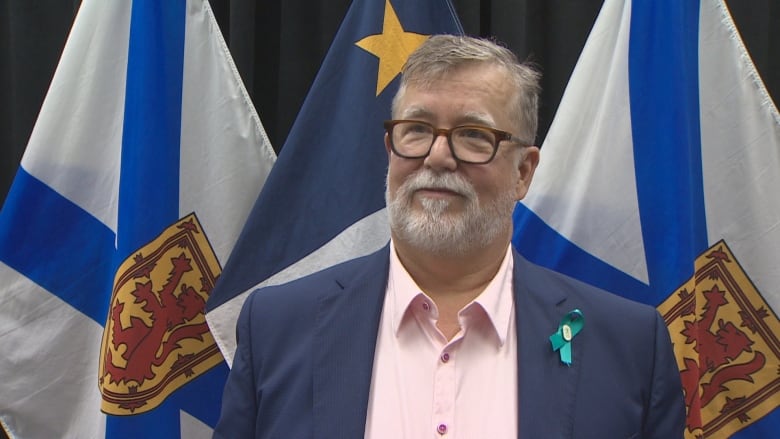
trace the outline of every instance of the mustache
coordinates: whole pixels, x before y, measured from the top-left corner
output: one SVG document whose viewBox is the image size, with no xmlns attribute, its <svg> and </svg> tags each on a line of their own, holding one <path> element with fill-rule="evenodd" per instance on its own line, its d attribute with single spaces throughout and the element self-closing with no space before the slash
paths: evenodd
<svg viewBox="0 0 780 439">
<path fill-rule="evenodd" d="M 418 190 L 427 189 L 447 190 L 458 194 L 468 199 L 476 199 L 476 192 L 473 186 L 463 177 L 454 173 L 436 173 L 428 169 L 422 169 L 407 178 L 405 182 L 399 187 L 399 193 L 410 194 Z"/>
</svg>

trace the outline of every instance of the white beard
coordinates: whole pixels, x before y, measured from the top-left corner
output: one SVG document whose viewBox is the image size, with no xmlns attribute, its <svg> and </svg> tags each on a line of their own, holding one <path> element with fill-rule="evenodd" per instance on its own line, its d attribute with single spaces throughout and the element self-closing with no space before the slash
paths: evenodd
<svg viewBox="0 0 780 439">
<path fill-rule="evenodd" d="M 475 189 L 464 177 L 454 173 L 444 173 L 438 174 L 425 167 L 409 176 L 393 195 L 389 192 L 389 183 L 386 190 L 386 202 L 388 210 L 390 227 L 396 237 L 414 247 L 436 255 L 462 255 L 486 247 L 501 234 L 511 229 L 512 217 L 515 201 L 510 191 L 506 191 L 487 205 L 481 206 Z M 451 200 L 424 198 L 420 199 L 422 211 L 413 209 L 413 199 L 415 191 L 424 188 L 437 188 L 449 190 L 462 196 L 465 201 L 465 211 L 461 213 L 451 212 Z"/>
</svg>

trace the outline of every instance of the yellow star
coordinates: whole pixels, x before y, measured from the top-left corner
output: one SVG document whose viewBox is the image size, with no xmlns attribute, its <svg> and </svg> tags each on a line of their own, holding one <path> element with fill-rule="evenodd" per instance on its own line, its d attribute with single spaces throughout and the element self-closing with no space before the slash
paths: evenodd
<svg viewBox="0 0 780 439">
<path fill-rule="evenodd" d="M 365 37 L 354 44 L 379 58 L 379 65 L 376 93 L 377 97 L 384 89 L 401 71 L 409 55 L 426 40 L 429 36 L 409 32 L 405 32 L 389 0 L 386 1 L 382 33 Z"/>
</svg>

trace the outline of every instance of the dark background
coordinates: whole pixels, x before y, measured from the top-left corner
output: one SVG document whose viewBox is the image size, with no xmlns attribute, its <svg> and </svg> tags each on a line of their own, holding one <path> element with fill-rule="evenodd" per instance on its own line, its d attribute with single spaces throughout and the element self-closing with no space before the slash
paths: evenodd
<svg viewBox="0 0 780 439">
<path fill-rule="evenodd" d="M 281 149 L 296 115 L 351 1 L 344 0 L 211 0 L 211 4 L 236 63 L 276 152 Z M 79 5 L 80 0 L 0 0 L 0 204 L 4 200 L 22 155 Z M 542 66 L 544 77 L 538 144 L 542 142 L 576 61 L 602 4 L 602 0 L 452 0 L 465 31 L 469 35 L 493 36 L 507 44 L 521 59 L 530 58 Z M 774 101 L 780 97 L 780 0 L 729 0 L 728 4 L 741 35 Z"/>
</svg>

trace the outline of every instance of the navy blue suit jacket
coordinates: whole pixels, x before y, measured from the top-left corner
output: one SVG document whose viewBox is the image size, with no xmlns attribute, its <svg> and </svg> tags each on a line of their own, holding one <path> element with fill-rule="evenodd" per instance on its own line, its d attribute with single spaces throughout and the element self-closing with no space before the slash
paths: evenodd
<svg viewBox="0 0 780 439">
<path fill-rule="evenodd" d="M 533 264 L 515 253 L 513 278 L 518 347 L 519 436 L 524 439 L 576 438 L 581 439 L 646 438 L 669 439 L 682 437 L 685 413 L 681 384 L 666 326 L 655 309 L 605 292 Z M 317 438 L 336 439 L 363 438 L 377 333 L 388 276 L 389 246 L 375 253 L 283 285 L 254 291 L 244 305 L 237 323 L 238 348 L 224 393 L 222 412 L 214 438 Z M 548 337 L 557 330 L 563 316 L 575 309 L 583 311 L 585 326 L 573 340 L 573 361 L 570 367 L 562 364 L 558 353 L 553 351 Z"/>
</svg>

